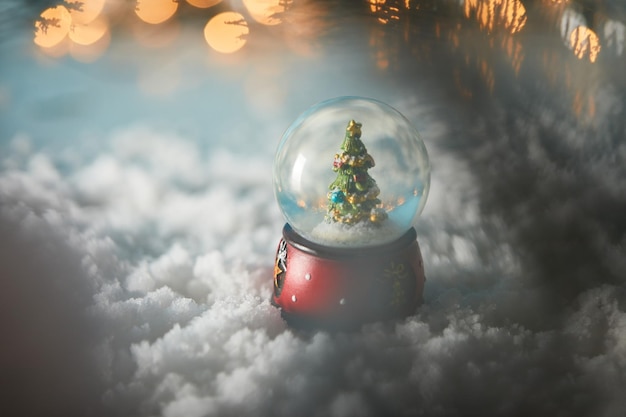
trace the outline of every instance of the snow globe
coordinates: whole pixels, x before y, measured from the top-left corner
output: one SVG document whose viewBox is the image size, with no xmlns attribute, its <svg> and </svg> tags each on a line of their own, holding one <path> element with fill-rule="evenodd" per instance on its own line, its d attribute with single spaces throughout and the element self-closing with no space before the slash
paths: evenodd
<svg viewBox="0 0 626 417">
<path fill-rule="evenodd" d="M 377 320 L 405 317 L 413 313 L 421 302 L 424 282 L 424 269 L 414 226 L 426 202 L 430 184 L 430 166 L 426 148 L 417 131 L 405 117 L 389 105 L 373 99 L 358 97 L 340 97 L 318 103 L 299 116 L 283 135 L 275 156 L 273 174 L 275 196 L 286 221 L 275 259 L 273 304 L 281 309 L 282 315 L 288 323 L 303 327 L 343 328 Z"/>
</svg>

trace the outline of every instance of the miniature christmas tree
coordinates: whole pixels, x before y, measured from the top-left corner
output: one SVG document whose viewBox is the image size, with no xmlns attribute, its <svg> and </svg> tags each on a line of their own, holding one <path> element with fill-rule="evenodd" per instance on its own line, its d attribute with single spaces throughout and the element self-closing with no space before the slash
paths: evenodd
<svg viewBox="0 0 626 417">
<path fill-rule="evenodd" d="M 381 202 L 378 198 L 380 191 L 375 181 L 368 173 L 368 169 L 374 167 L 374 160 L 368 153 L 361 139 L 361 124 L 351 120 L 347 126 L 344 140 L 341 146 L 343 152 L 334 156 L 333 171 L 337 172 L 337 178 L 329 185 L 327 221 L 351 225 L 359 223 L 379 224 L 387 218 L 387 213 L 379 206 Z"/>
</svg>

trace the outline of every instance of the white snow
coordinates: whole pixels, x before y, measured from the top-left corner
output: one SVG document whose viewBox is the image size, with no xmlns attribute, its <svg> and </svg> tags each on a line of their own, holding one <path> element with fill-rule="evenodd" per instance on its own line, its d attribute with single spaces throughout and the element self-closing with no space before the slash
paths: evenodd
<svg viewBox="0 0 626 417">
<path fill-rule="evenodd" d="M 269 416 L 316 415 L 349 416 L 386 415 L 463 415 L 469 410 L 480 410 L 482 415 L 514 414 L 528 409 L 534 416 L 555 414 L 618 416 L 625 408 L 623 375 L 626 367 L 626 315 L 622 288 L 605 282 L 603 276 L 590 274 L 565 308 L 552 308 L 552 298 L 572 285 L 566 278 L 542 285 L 542 272 L 524 262 L 529 252 L 497 215 L 480 214 L 480 183 L 465 163 L 433 145 L 430 149 L 434 169 L 432 193 L 418 231 L 427 272 L 426 303 L 415 315 L 403 321 L 368 324 L 356 332 L 302 334 L 287 327 L 271 303 L 273 257 L 283 224 L 271 191 L 271 161 L 266 158 L 216 149 L 203 160 L 192 142 L 162 133 L 131 129 L 111 139 L 111 145 L 94 159 L 87 154 L 63 175 L 57 167 L 63 156 L 17 146 L 15 152 L 28 152 L 16 167 L 17 154 L 5 154 L 0 178 L 1 276 L 0 286 L 1 324 L 7 338 L 0 349 L 0 368 L 14 380 L 5 390 L 5 407 L 31 416 L 61 409 L 66 415 L 208 416 L 241 415 Z M 599 227 L 587 236 L 607 248 L 604 262 L 619 264 L 618 247 L 601 237 L 606 233 Z M 186 161 L 187 167 L 160 169 L 169 147 Z M 157 152 L 142 152 L 120 143 L 140 135 L 144 149 L 162 149 Z M 237 176 L 222 174 L 233 160 L 256 169 L 239 170 Z M 531 207 L 521 207 L 519 215 L 532 219 Z M 36 395 L 42 402 L 26 400 Z"/>
</svg>

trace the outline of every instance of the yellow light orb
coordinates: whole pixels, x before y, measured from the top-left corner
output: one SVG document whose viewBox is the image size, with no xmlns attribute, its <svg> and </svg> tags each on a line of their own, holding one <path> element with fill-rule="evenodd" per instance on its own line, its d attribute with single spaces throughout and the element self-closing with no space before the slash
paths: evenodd
<svg viewBox="0 0 626 417">
<path fill-rule="evenodd" d="M 222 53 L 232 53 L 242 48 L 246 42 L 246 37 L 249 32 L 247 22 L 241 14 L 234 12 L 224 12 L 215 16 L 209 20 L 204 29 L 204 33 L 205 39 L 209 46 L 215 50 Z"/>
<path fill-rule="evenodd" d="M 510 33 L 515 33 L 520 31 L 525 26 L 527 19 L 526 9 L 520 0 L 505 0 L 501 5 L 500 14 L 506 28 L 509 29 Z"/>
<path fill-rule="evenodd" d="M 590 62 L 595 62 L 601 49 L 601 46 L 599 38 L 596 33 L 587 27 L 582 25 L 575 28 L 570 35 L 570 45 L 573 50 L 575 55 L 580 59 L 587 57 Z"/>
<path fill-rule="evenodd" d="M 73 23 L 87 24 L 93 21 L 101 14 L 105 4 L 105 0 L 66 0 Z"/>
<path fill-rule="evenodd" d="M 262 24 L 267 25 L 276 25 L 282 22 L 277 14 L 285 10 L 285 6 L 280 6 L 281 0 L 242 0 L 245 6 L 253 19 Z"/>
<path fill-rule="evenodd" d="M 75 60 L 86 63 L 92 63 L 101 57 L 108 48 L 111 38 L 109 30 L 106 30 L 96 41 L 88 45 L 82 45 L 78 43 L 72 42 L 69 48 L 69 53 Z"/>
<path fill-rule="evenodd" d="M 56 6 L 45 10 L 41 13 L 40 18 L 35 23 L 35 33 L 34 42 L 39 46 L 49 48 L 58 44 L 65 38 L 69 31 L 72 20 L 69 11 L 63 6 Z"/>
<path fill-rule="evenodd" d="M 221 0 L 187 0 L 187 3 L 195 7 L 200 8 L 208 8 L 213 6 L 221 2 Z"/>
<path fill-rule="evenodd" d="M 135 9 L 135 12 L 140 19 L 147 23 L 154 24 L 158 24 L 164 22 L 172 17 L 178 8 L 178 2 L 171 0 L 137 0 L 137 5 Z"/>
<path fill-rule="evenodd" d="M 104 18 L 100 17 L 87 24 L 74 24 L 68 34 L 70 39 L 75 43 L 81 45 L 89 45 L 93 44 L 103 37 L 108 30 L 108 23 Z"/>
</svg>

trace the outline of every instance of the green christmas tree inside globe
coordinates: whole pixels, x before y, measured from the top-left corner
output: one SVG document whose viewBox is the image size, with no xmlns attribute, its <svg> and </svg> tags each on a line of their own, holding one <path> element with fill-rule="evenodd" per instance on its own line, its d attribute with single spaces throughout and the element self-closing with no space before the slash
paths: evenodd
<svg viewBox="0 0 626 417">
<path fill-rule="evenodd" d="M 328 202 L 328 209 L 326 219 L 329 223 L 336 222 L 351 225 L 363 222 L 363 223 L 378 224 L 387 219 L 387 214 L 381 206 L 381 200 L 377 198 L 380 192 L 375 180 L 369 175 L 368 170 L 376 165 L 374 160 L 361 140 L 361 130 L 362 124 L 351 120 L 347 126 L 344 140 L 341 146 L 342 153 L 336 154 L 333 163 L 333 171 L 337 173 L 337 178 L 329 185 Z"/>
</svg>

